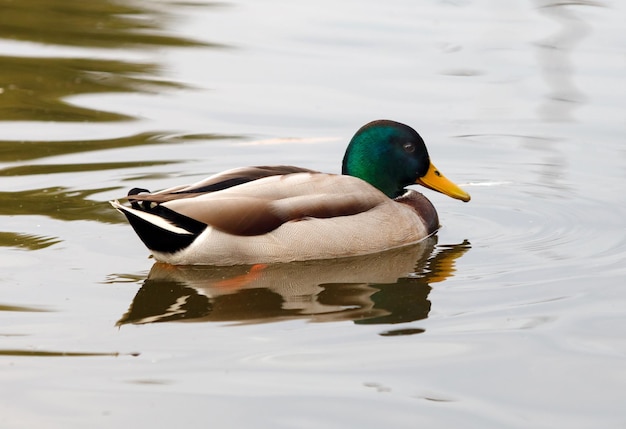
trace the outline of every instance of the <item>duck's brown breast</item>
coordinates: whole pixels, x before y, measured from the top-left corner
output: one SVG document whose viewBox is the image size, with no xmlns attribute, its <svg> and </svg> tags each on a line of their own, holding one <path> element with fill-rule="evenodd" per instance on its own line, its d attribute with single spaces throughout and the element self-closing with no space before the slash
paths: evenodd
<svg viewBox="0 0 626 429">
<path fill-rule="evenodd" d="M 396 202 L 404 204 L 412 208 L 422 220 L 428 231 L 428 234 L 431 234 L 438 230 L 440 226 L 437 212 L 433 204 L 422 194 L 413 190 L 408 190 L 406 193 L 399 197 L 395 198 Z"/>
</svg>

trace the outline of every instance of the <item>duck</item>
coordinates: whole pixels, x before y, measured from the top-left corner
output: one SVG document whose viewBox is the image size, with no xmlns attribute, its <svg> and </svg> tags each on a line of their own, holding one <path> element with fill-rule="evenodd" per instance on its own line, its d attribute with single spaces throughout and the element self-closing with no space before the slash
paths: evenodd
<svg viewBox="0 0 626 429">
<path fill-rule="evenodd" d="M 341 258 L 372 254 L 417 243 L 436 233 L 440 227 L 438 214 L 432 203 L 421 193 L 406 186 L 417 184 L 465 202 L 470 201 L 470 195 L 444 176 L 432 163 L 422 137 L 410 126 L 391 120 L 376 120 L 363 125 L 350 140 L 343 158 L 341 174 L 325 173 L 305 168 L 284 165 L 241 167 L 221 172 L 191 185 L 180 185 L 153 193 L 143 188 L 131 188 L 126 197 L 129 204 L 111 201 L 112 206 L 124 215 L 140 239 L 158 262 L 174 265 L 207 265 L 224 266 L 265 264 Z"/>
</svg>

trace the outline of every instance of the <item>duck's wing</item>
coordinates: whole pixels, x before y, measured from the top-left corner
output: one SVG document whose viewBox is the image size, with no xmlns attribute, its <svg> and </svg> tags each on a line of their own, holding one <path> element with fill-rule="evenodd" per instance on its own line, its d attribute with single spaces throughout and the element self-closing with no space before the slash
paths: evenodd
<svg viewBox="0 0 626 429">
<path fill-rule="evenodd" d="M 358 214 L 369 210 L 391 200 L 375 188 L 360 179 L 349 176 L 306 172 L 270 176 L 219 191 L 199 194 L 194 198 L 174 199 L 159 205 L 163 209 L 174 212 L 233 235 L 259 235 L 269 232 L 290 221 L 301 221 L 311 218 L 327 219 Z"/>
<path fill-rule="evenodd" d="M 284 175 L 298 173 L 316 173 L 315 171 L 298 167 L 290 166 L 256 166 L 254 167 L 245 167 L 228 170 L 217 174 L 190 185 L 185 185 L 169 188 L 158 192 L 152 193 L 144 189 L 135 188 L 130 191 L 128 195 L 128 200 L 132 202 L 144 201 L 155 203 L 162 203 L 173 200 L 196 197 L 201 194 L 210 193 L 223 190 L 261 179 L 267 177 Z"/>
</svg>

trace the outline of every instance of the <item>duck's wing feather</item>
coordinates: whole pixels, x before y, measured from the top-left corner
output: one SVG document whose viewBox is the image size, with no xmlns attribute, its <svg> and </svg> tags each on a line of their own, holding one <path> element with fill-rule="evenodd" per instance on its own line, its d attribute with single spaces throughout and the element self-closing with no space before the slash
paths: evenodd
<svg viewBox="0 0 626 429">
<path fill-rule="evenodd" d="M 199 194 L 195 198 L 173 199 L 161 204 L 166 208 L 225 232 L 236 235 L 259 235 L 272 231 L 284 223 L 292 221 L 303 221 L 307 218 L 329 218 L 352 215 L 364 212 L 391 200 L 375 188 L 360 179 L 349 176 L 306 172 L 268 176 L 261 179 L 217 191 Z"/>
<path fill-rule="evenodd" d="M 267 177 L 284 175 L 298 173 L 316 173 L 315 171 L 298 167 L 290 166 L 257 166 L 253 167 L 245 167 L 228 170 L 217 174 L 190 185 L 184 185 L 166 189 L 158 192 L 152 193 L 142 189 L 134 189 L 129 193 L 128 198 L 130 202 L 142 201 L 158 203 L 162 203 L 173 200 L 196 197 L 200 194 L 210 193 L 220 191 L 254 181 Z"/>
</svg>

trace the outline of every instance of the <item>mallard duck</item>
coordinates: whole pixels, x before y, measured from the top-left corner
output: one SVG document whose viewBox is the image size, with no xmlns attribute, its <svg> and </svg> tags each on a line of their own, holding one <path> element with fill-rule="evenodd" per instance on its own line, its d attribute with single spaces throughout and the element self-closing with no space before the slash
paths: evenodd
<svg viewBox="0 0 626 429">
<path fill-rule="evenodd" d="M 263 166 L 232 169 L 212 176 L 195 184 L 179 186 L 154 193 L 135 187 L 128 192 L 129 207 L 112 200 L 111 205 L 125 215 L 139 237 L 158 261 L 176 265 L 231 265 L 328 259 L 369 254 L 415 243 L 435 233 L 440 226 L 437 213 L 431 202 L 419 192 L 404 189 L 407 185 L 418 184 L 466 202 L 470 200 L 470 195 L 444 177 L 431 162 L 424 142 L 418 133 L 409 126 L 389 120 L 376 120 L 361 127 L 349 143 L 343 159 L 342 174 L 329 174 L 292 166 Z"/>
</svg>

